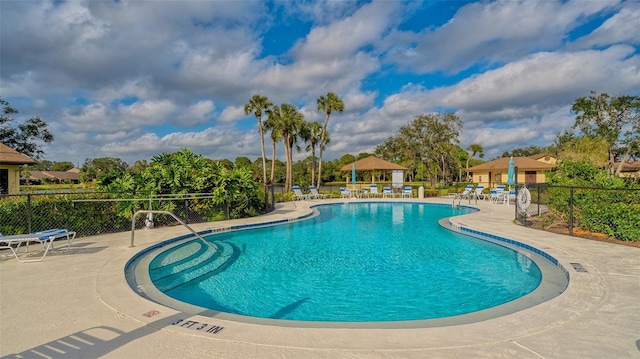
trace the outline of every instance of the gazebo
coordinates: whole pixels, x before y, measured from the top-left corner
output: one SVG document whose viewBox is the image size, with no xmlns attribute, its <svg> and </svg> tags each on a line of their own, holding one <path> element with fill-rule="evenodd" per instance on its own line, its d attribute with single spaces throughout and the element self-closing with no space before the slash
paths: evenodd
<svg viewBox="0 0 640 359">
<path fill-rule="evenodd" d="M 355 165 L 355 171 L 358 172 L 385 170 L 396 171 L 401 171 L 402 175 L 409 168 L 372 156 L 370 156 L 346 165 L 340 168 L 340 171 L 346 172 L 351 171 Z M 375 182 L 372 172 L 372 183 Z"/>
</svg>

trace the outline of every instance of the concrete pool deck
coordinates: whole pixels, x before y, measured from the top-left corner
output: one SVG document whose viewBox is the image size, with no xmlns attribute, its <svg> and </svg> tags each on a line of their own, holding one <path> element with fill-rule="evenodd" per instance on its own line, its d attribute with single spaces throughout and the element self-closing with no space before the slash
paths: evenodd
<svg viewBox="0 0 640 359">
<path fill-rule="evenodd" d="M 186 314 L 145 299 L 134 292 L 128 285 L 124 276 L 124 266 L 134 254 L 158 242 L 189 233 L 183 226 L 135 231 L 135 247 L 130 248 L 131 232 L 77 238 L 68 253 L 48 255 L 42 262 L 20 263 L 4 251 L 0 252 L 0 356 L 8 358 L 187 358 L 195 357 L 244 358 L 509 358 L 640 358 L 640 248 L 629 247 L 565 236 L 522 227 L 512 223 L 514 207 L 478 202 L 481 211 L 451 219 L 455 224 L 529 244 L 555 257 L 569 272 L 571 279 L 568 288 L 563 294 L 544 303 L 504 316 L 473 323 L 440 327 L 393 329 L 360 328 L 354 329 L 274 326 L 258 323 L 239 322 L 208 316 Z M 280 203 L 275 212 L 258 218 L 191 225 L 196 231 L 228 225 L 297 218 L 310 212 L 310 205 L 345 201 L 335 200 Z M 422 200 L 402 200 L 451 204 L 451 199 L 438 198 Z M 576 271 L 571 263 L 578 263 L 587 271 Z"/>
</svg>

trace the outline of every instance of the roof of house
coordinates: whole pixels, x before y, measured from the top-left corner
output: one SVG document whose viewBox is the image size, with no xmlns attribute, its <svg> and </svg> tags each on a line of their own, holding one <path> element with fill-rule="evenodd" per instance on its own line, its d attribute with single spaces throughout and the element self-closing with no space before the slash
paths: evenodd
<svg viewBox="0 0 640 359">
<path fill-rule="evenodd" d="M 0 143 L 0 164 L 12 164 L 16 165 L 25 164 L 34 164 L 37 162 L 32 159 L 16 151 L 2 143 Z"/>
<path fill-rule="evenodd" d="M 640 160 L 636 160 L 632 161 L 627 161 L 624 163 L 621 171 L 624 172 L 633 172 L 640 171 Z M 620 162 L 615 162 L 614 164 L 614 168 L 617 169 L 618 165 L 619 167 Z"/>
<path fill-rule="evenodd" d="M 514 166 L 518 168 L 519 171 L 528 170 L 550 170 L 554 168 L 554 165 L 546 163 L 533 159 L 529 157 L 513 157 L 514 161 Z M 475 166 L 471 167 L 466 170 L 467 172 L 484 171 L 501 170 L 508 171 L 509 165 L 510 157 L 504 157 Z"/>
<path fill-rule="evenodd" d="M 353 165 L 355 165 L 356 172 L 357 171 L 388 170 L 408 170 L 408 168 L 373 156 L 370 156 L 363 159 L 357 161 L 353 163 L 347 164 L 340 168 L 341 171 L 351 171 Z"/>
<path fill-rule="evenodd" d="M 52 179 L 63 180 L 61 181 L 68 180 L 72 181 L 75 180 L 79 180 L 79 171 L 75 171 L 72 169 L 68 171 L 30 171 L 27 179 L 32 180 Z"/>
</svg>

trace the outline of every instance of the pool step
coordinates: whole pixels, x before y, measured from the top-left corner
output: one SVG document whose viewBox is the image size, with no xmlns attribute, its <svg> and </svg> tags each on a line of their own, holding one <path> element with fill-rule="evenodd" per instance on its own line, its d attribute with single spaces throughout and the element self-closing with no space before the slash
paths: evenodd
<svg viewBox="0 0 640 359">
<path fill-rule="evenodd" d="M 198 240 L 194 240 L 162 253 L 155 259 L 152 262 L 150 266 L 150 275 L 153 280 L 158 280 L 170 276 L 198 265 L 201 263 L 220 255 L 221 250 L 216 243 L 217 251 Z"/>
<path fill-rule="evenodd" d="M 169 266 L 162 272 L 163 276 L 161 277 L 152 272 L 150 273 L 153 284 L 162 292 L 166 292 L 185 284 L 203 280 L 224 270 L 236 260 L 240 254 L 240 250 L 232 244 L 225 242 L 216 242 L 215 244 L 218 248 L 217 252 L 209 248 L 207 251 L 198 257 L 174 266 Z"/>
<path fill-rule="evenodd" d="M 211 248 L 200 241 L 194 241 L 196 240 L 184 243 L 161 253 L 150 263 L 150 270 L 154 272 L 158 277 L 162 277 L 161 272 L 174 269 L 178 265 L 185 263 L 202 256 Z"/>
</svg>

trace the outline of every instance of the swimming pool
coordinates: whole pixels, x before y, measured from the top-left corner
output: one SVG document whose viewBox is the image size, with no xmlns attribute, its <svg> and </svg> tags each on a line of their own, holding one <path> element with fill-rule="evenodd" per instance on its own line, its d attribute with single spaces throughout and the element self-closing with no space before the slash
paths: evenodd
<svg viewBox="0 0 640 359">
<path fill-rule="evenodd" d="M 216 234 L 207 238 L 219 247 L 220 257 L 200 241 L 189 241 L 155 253 L 148 266 L 151 280 L 163 294 L 180 301 L 217 311 L 251 317 L 305 321 L 338 322 L 380 322 L 418 320 L 447 317 L 480 311 L 513 301 L 534 291 L 541 283 L 541 272 L 535 262 L 522 252 L 446 230 L 437 224 L 439 218 L 468 213 L 474 209 L 422 203 L 375 202 L 317 206 L 318 215 L 308 220 L 277 226 Z"/>
</svg>

